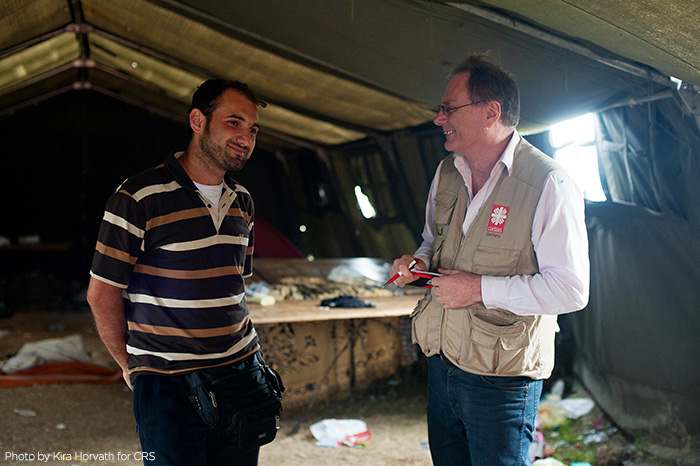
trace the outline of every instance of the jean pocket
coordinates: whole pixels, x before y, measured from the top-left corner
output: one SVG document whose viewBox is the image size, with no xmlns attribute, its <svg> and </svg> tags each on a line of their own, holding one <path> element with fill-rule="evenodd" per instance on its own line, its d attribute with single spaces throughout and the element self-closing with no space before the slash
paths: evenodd
<svg viewBox="0 0 700 466">
<path fill-rule="evenodd" d="M 533 381 L 531 378 L 522 376 L 510 377 L 488 376 L 481 376 L 482 381 L 492 387 L 501 391 L 514 393 L 521 392 L 526 393 L 530 390 L 530 386 Z"/>
</svg>

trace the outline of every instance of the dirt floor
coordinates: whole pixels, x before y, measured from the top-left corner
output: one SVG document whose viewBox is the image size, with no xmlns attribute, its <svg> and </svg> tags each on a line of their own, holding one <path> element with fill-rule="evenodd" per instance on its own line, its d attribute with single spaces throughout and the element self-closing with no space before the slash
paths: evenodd
<svg viewBox="0 0 700 466">
<path fill-rule="evenodd" d="M 278 437 L 273 443 L 262 448 L 259 464 L 320 466 L 365 465 L 379 466 L 430 465 L 425 418 L 426 395 L 423 371 L 416 367 L 377 381 L 368 389 L 347 399 L 331 402 L 307 412 L 284 412 Z M 61 465 L 140 465 L 139 454 L 140 448 L 131 409 L 131 392 L 123 383 L 105 384 L 38 385 L 28 387 L 0 389 L 0 465 L 50 464 Z M 550 455 L 567 465 L 577 461 L 598 465 L 640 466 L 645 465 L 668 466 L 681 463 L 652 457 L 612 425 L 597 408 L 584 418 L 566 424 L 566 428 L 545 432 Z M 104 364 L 112 361 L 96 335 L 89 313 L 21 313 L 9 318 L 0 319 L 0 362 L 16 353 L 24 342 L 81 334 L 93 362 Z M 362 419 L 372 432 L 371 444 L 363 448 L 320 448 L 308 428 L 312 423 L 331 418 L 342 419 Z"/>
<path fill-rule="evenodd" d="M 39 385 L 27 387 L 0 389 L 0 465 L 22 465 L 37 463 L 64 465 L 142 465 L 141 461 L 136 460 L 140 447 L 131 408 L 131 393 L 124 383 L 102 384 Z M 425 403 L 424 390 L 417 388 L 418 396 L 405 393 L 406 386 L 390 387 L 405 382 L 403 376 L 388 380 L 385 387 L 373 387 L 379 392 L 389 387 L 388 393 L 366 393 L 367 399 L 346 400 L 335 405 L 317 406 L 312 413 L 283 411 L 280 430 L 274 442 L 262 448 L 259 464 L 304 465 L 430 465 L 429 453 L 426 447 L 427 431 L 424 419 Z M 5 360 L 16 353 L 23 343 L 80 334 L 93 361 L 99 364 L 108 364 L 112 360 L 96 335 L 89 313 L 21 313 L 7 319 L 0 319 L 0 330 L 8 330 L 0 340 L 0 360 Z M 360 419 L 366 422 L 372 434 L 372 444 L 365 448 L 334 448 L 318 447 L 309 429 L 310 424 L 330 418 L 343 419 Z M 96 460 L 91 455 L 104 455 Z"/>
</svg>

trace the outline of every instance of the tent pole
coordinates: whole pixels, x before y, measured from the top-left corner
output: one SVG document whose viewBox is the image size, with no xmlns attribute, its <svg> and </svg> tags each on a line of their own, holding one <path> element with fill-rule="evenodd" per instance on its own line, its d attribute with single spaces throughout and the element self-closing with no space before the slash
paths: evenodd
<svg viewBox="0 0 700 466">
<path fill-rule="evenodd" d="M 331 187 L 337 200 L 347 231 L 351 232 L 349 236 L 352 249 L 356 257 L 361 257 L 365 255 L 363 245 L 358 239 L 356 234 L 357 228 L 352 219 L 346 197 L 339 189 L 341 185 L 337 177 L 328 152 L 324 147 L 318 146 L 315 150 L 316 157 L 325 165 L 329 179 Z"/>
<path fill-rule="evenodd" d="M 596 113 L 601 113 L 611 109 L 628 106 L 632 107 L 638 105 L 651 102 L 665 99 L 673 97 L 673 91 L 670 89 L 668 89 L 655 94 L 623 101 L 596 111 Z"/>
<path fill-rule="evenodd" d="M 412 190 L 409 182 L 397 156 L 393 138 L 387 135 L 373 135 L 373 138 L 384 153 L 386 154 L 392 174 L 392 181 L 399 184 L 399 188 L 395 190 L 397 196 L 399 200 L 396 206 L 405 220 L 404 223 L 411 233 L 418 239 L 422 232 L 423 225 L 418 217 L 411 214 L 419 211 L 411 194 Z"/>
</svg>

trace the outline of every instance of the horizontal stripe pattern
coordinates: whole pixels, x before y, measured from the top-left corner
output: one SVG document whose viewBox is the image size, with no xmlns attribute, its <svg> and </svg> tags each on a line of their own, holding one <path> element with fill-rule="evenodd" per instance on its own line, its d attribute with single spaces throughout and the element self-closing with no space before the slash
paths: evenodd
<svg viewBox="0 0 700 466">
<path fill-rule="evenodd" d="M 188 300 L 165 298 L 154 296 L 127 292 L 127 296 L 130 302 L 135 303 L 148 304 L 164 308 L 182 309 L 207 308 L 212 308 L 238 305 L 243 299 L 246 293 L 228 297 L 205 299 L 196 299 Z"/>
<path fill-rule="evenodd" d="M 110 280 L 104 277 L 102 277 L 98 275 L 92 271 L 90 271 L 90 276 L 96 279 L 115 287 L 123 289 L 126 289 L 128 285 L 126 284 L 118 283 Z"/>
<path fill-rule="evenodd" d="M 247 246 L 249 241 L 248 237 L 240 236 L 220 235 L 217 235 L 197 240 L 177 243 L 167 244 L 159 247 L 162 249 L 170 251 L 190 251 L 221 244 L 238 245 Z"/>
<path fill-rule="evenodd" d="M 110 247 L 98 241 L 96 245 L 96 251 L 104 255 L 132 265 L 136 263 L 138 257 L 132 256 L 128 253 L 115 248 Z"/>
<path fill-rule="evenodd" d="M 232 208 L 228 211 L 227 215 L 232 216 L 242 217 L 245 221 L 249 223 L 251 222 L 251 218 L 249 214 L 248 213 L 237 208 Z"/>
<path fill-rule="evenodd" d="M 137 237 L 142 238 L 145 232 L 141 229 L 130 223 L 125 219 L 121 217 L 117 216 L 110 212 L 105 212 L 103 220 L 112 224 L 113 225 L 120 227 Z"/>
<path fill-rule="evenodd" d="M 152 218 L 147 223 L 146 229 L 149 230 L 158 227 L 185 220 L 196 219 L 202 217 L 209 217 L 210 215 L 208 209 L 204 206 L 195 208 L 171 213 Z"/>
<path fill-rule="evenodd" d="M 230 335 L 240 331 L 243 327 L 247 325 L 250 317 L 246 316 L 244 320 L 238 324 L 219 328 L 193 329 L 183 329 L 172 327 L 142 324 L 132 322 L 128 322 L 128 330 L 144 333 L 149 333 L 157 335 L 185 337 L 189 337 L 206 338 L 219 336 Z"/>
<path fill-rule="evenodd" d="M 220 224 L 215 224 L 209 211 L 175 156 L 171 156 L 163 164 L 128 179 L 109 199 L 99 232 L 91 273 L 96 279 L 126 289 L 124 293 L 128 333 L 129 370 L 134 376 L 140 372 L 173 373 L 218 365 L 250 353 L 259 347 L 259 339 L 250 320 L 245 300 L 244 276 L 252 272 L 254 206 L 249 192 L 226 175 L 224 196 L 230 204 Z"/>
<path fill-rule="evenodd" d="M 257 334 L 253 328 L 250 333 L 238 341 L 226 351 L 217 353 L 196 354 L 194 353 L 168 352 L 163 352 L 151 351 L 127 345 L 127 352 L 131 355 L 138 356 L 142 356 L 146 355 L 155 357 L 170 361 L 181 361 L 185 360 L 190 361 L 227 358 L 237 354 L 258 338 Z"/>
<path fill-rule="evenodd" d="M 140 264 L 135 265 L 134 272 L 160 277 L 187 280 L 203 279 L 217 277 L 223 277 L 231 275 L 243 275 L 243 268 L 239 266 L 219 267 L 209 269 L 195 270 L 177 270 L 154 267 Z"/>
<path fill-rule="evenodd" d="M 222 366 L 235 363 L 248 357 L 260 350 L 260 345 L 254 345 L 245 353 L 241 355 L 238 354 L 234 357 L 225 359 L 222 363 L 220 359 L 215 364 L 207 363 L 207 361 L 203 361 L 200 365 L 184 369 L 159 370 L 146 366 L 137 366 L 128 370 L 129 373 L 148 372 L 166 375 L 170 375 L 179 374 L 190 371 Z"/>
<path fill-rule="evenodd" d="M 139 202 L 151 195 L 165 193 L 174 191 L 181 188 L 180 184 L 174 180 L 170 182 L 165 184 L 158 184 L 150 186 L 145 187 L 136 191 L 132 196 L 135 201 Z M 155 168 L 163 168 L 162 164 L 161 166 Z"/>
</svg>

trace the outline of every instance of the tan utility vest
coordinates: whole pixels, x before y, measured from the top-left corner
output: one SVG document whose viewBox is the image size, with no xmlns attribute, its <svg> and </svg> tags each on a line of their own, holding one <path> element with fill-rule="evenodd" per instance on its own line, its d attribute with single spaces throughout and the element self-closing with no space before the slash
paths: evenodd
<svg viewBox="0 0 700 466">
<path fill-rule="evenodd" d="M 556 163 L 522 138 L 515 150 L 514 159 L 510 172 L 504 169 L 494 189 L 468 229 L 466 236 L 462 236 L 462 228 L 469 201 L 468 192 L 462 177 L 455 167 L 453 154 L 448 155 L 443 162 L 435 202 L 433 225 L 434 234 L 432 267 L 467 271 L 482 276 L 535 275 L 539 270 L 531 239 L 533 216 L 548 174 L 559 167 Z M 473 374 L 503 376 L 527 376 L 537 380 L 550 377 L 554 364 L 554 345 L 556 315 L 519 316 L 504 309 L 487 309 L 481 301 L 465 308 L 444 310 L 429 290 L 412 312 L 413 341 L 419 344 L 426 356 L 442 354 L 458 367 Z"/>
</svg>

